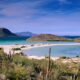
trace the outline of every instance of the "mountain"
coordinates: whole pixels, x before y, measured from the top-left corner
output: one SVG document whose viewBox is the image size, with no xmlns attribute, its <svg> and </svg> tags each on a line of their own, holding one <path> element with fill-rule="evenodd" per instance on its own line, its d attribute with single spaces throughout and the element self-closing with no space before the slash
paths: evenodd
<svg viewBox="0 0 80 80">
<path fill-rule="evenodd" d="M 36 34 L 29 32 L 19 32 L 15 33 L 16 35 L 21 36 L 32 36 L 36 35 Z"/>
<path fill-rule="evenodd" d="M 9 30 L 5 28 L 0 28 L 0 37 L 4 37 L 11 36 L 17 36 Z"/>
<path fill-rule="evenodd" d="M 36 35 L 29 38 L 26 40 L 33 41 L 72 41 L 72 39 L 62 37 L 50 34 L 39 34 L 41 35 Z"/>
</svg>

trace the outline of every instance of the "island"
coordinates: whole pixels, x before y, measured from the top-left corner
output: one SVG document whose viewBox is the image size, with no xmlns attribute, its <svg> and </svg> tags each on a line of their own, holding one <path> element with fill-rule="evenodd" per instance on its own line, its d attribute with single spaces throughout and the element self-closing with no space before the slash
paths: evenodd
<svg viewBox="0 0 80 80">
<path fill-rule="evenodd" d="M 79 42 L 80 42 L 80 38 L 75 38 L 74 41 Z"/>
<path fill-rule="evenodd" d="M 49 34 L 39 34 L 41 35 L 36 35 L 29 38 L 26 40 L 33 41 L 73 41 L 73 39 L 65 38 L 60 36 Z"/>
</svg>

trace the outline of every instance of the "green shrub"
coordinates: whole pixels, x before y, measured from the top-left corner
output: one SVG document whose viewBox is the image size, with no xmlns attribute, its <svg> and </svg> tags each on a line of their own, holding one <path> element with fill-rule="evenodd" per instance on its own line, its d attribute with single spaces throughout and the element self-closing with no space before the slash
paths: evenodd
<svg viewBox="0 0 80 80">
<path fill-rule="evenodd" d="M 7 77 L 7 79 L 14 80 L 26 80 L 26 77 L 27 73 L 26 68 L 19 64 L 18 65 L 14 65 L 14 67 L 9 69 L 6 75 Z"/>
<path fill-rule="evenodd" d="M 2 62 L 2 64 L 0 66 L 0 74 L 4 74 L 8 80 L 30 80 L 30 79 L 34 80 L 32 79 L 37 80 L 72 80 L 72 76 L 74 75 L 78 76 L 79 79 L 80 75 L 80 63 L 76 62 L 78 63 L 71 62 L 70 64 L 68 63 L 62 63 L 61 60 L 60 59 L 64 59 L 68 59 L 70 58 L 65 56 L 59 57 L 61 58 L 58 60 L 56 61 L 50 60 L 50 70 L 48 70 L 48 60 L 46 59 L 39 60 L 33 59 L 28 59 L 26 55 L 22 55 L 18 54 L 10 55 L 10 56 L 12 59 L 12 61 L 9 61 L 8 55 L 6 53 L 2 52 L 0 52 L 0 62 Z M 73 77 L 74 79 L 76 78 L 74 77 Z"/>
<path fill-rule="evenodd" d="M 65 56 L 61 56 L 60 59 L 71 59 L 69 57 Z"/>
<path fill-rule="evenodd" d="M 21 50 L 21 48 L 13 48 L 13 50 Z"/>
<path fill-rule="evenodd" d="M 75 56 L 78 58 L 79 58 L 79 55 Z"/>
</svg>

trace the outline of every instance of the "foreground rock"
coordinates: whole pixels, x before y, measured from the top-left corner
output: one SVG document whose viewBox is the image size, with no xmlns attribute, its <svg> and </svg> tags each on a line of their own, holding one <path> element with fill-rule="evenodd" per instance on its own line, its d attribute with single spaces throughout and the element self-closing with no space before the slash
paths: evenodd
<svg viewBox="0 0 80 80">
<path fill-rule="evenodd" d="M 6 76 L 4 74 L 0 74 L 0 80 L 6 80 Z"/>
<path fill-rule="evenodd" d="M 27 40 L 32 41 L 72 41 L 72 39 L 70 39 L 58 36 L 50 34 L 42 34 L 34 36 L 33 36 L 27 39 Z"/>
</svg>

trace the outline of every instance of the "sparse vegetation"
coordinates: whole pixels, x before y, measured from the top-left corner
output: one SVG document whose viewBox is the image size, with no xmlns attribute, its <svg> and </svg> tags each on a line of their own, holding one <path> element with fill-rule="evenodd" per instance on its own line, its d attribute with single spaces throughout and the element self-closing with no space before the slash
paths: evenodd
<svg viewBox="0 0 80 80">
<path fill-rule="evenodd" d="M 13 50 L 21 50 L 21 48 L 13 48 Z"/>
<path fill-rule="evenodd" d="M 3 77 L 4 79 L 5 80 L 80 80 L 80 63 L 75 63 L 71 62 L 70 64 L 66 63 L 63 63 L 59 61 L 51 61 L 53 60 L 48 61 L 48 59 L 37 60 L 35 59 L 28 59 L 26 55 L 17 54 L 11 55 L 7 55 L 6 53 L 2 52 L 0 52 L 0 80 L 2 80 Z M 61 57 L 64 59 L 67 57 Z M 48 66 L 48 62 L 50 62 L 49 64 Z M 48 67 L 50 66 L 50 68 Z M 49 68 L 49 71 L 48 69 Z"/>
<path fill-rule="evenodd" d="M 61 56 L 60 59 L 71 59 L 69 57 L 65 56 Z"/>
<path fill-rule="evenodd" d="M 79 58 L 79 55 L 75 56 L 78 58 Z"/>
</svg>

